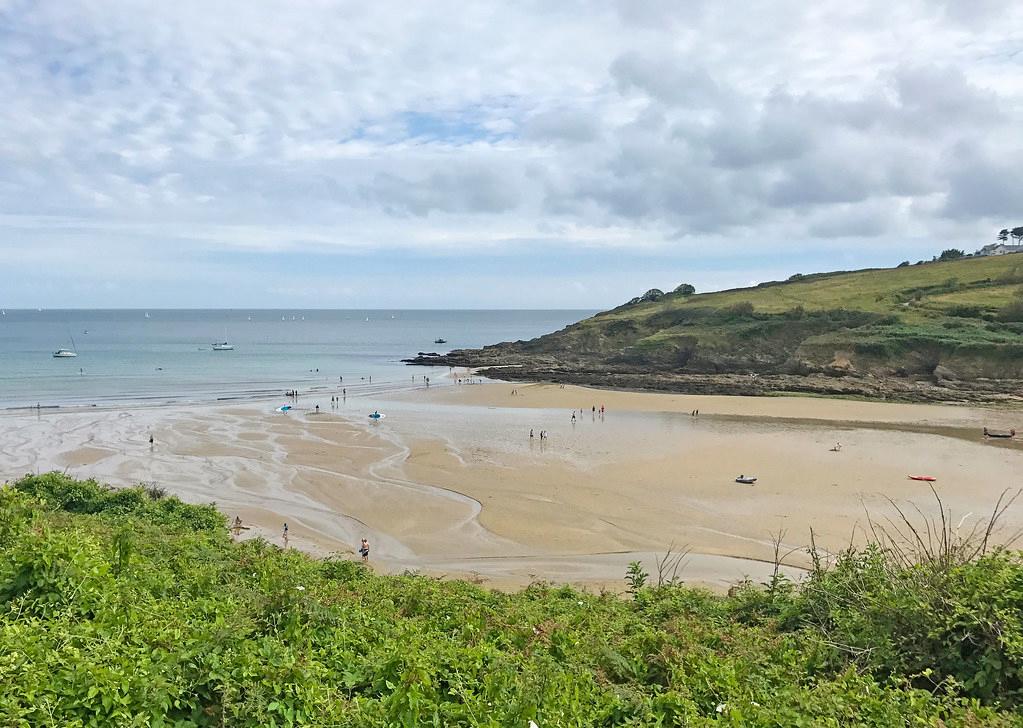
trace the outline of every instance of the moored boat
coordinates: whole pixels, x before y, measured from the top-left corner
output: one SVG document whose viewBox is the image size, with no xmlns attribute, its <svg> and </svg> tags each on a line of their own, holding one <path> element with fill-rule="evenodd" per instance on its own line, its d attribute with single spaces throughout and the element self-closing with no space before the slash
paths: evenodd
<svg viewBox="0 0 1023 728">
<path fill-rule="evenodd" d="M 1015 437 L 1016 431 L 1013 429 L 1007 431 L 989 430 L 986 426 L 983 430 L 983 434 L 985 438 L 989 438 L 1010 439 Z"/>
</svg>

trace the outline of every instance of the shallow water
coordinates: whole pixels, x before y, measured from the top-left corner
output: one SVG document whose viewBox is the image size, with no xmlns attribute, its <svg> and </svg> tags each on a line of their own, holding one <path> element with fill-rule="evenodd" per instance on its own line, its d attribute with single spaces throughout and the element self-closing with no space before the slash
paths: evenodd
<svg viewBox="0 0 1023 728">
<path fill-rule="evenodd" d="M 181 310 L 6 310 L 0 317 L 0 408 L 35 406 L 99 405 L 136 402 L 156 403 L 226 401 L 281 394 L 285 389 L 346 388 L 351 392 L 380 392 L 406 386 L 414 375 L 436 377 L 441 371 L 406 367 L 399 360 L 423 351 L 442 351 L 534 337 L 561 328 L 590 314 L 585 311 Z M 56 348 L 76 348 L 77 358 L 52 358 Z M 226 340 L 235 345 L 234 351 L 212 351 L 211 343 Z M 435 338 L 446 338 L 447 344 L 433 344 Z"/>
</svg>

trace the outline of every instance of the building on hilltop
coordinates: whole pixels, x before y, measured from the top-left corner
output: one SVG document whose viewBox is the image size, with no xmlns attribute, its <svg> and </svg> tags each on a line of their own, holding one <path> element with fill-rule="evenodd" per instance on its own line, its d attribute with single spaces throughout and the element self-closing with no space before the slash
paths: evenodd
<svg viewBox="0 0 1023 728">
<path fill-rule="evenodd" d="M 984 246 L 976 252 L 976 256 L 985 256 L 1002 255 L 1014 253 L 1019 253 L 1023 252 L 1023 244 L 1017 244 L 993 243 Z"/>
</svg>

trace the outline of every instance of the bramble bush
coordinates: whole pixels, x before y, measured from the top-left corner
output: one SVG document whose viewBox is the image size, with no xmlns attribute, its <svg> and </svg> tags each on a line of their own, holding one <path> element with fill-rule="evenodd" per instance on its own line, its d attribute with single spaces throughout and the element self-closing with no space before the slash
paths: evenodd
<svg viewBox="0 0 1023 728">
<path fill-rule="evenodd" d="M 635 578 L 633 598 L 537 584 L 512 595 L 416 575 L 379 576 L 357 561 L 316 559 L 257 540 L 231 543 L 223 520 L 214 508 L 111 491 L 95 483 L 52 474 L 29 477 L 0 490 L 0 726 L 527 726 L 532 719 L 540 726 L 1018 726 L 1022 567 L 1016 555 L 1001 551 L 953 566 L 940 583 L 902 574 L 875 552 L 851 553 L 811 577 L 810 588 L 775 579 L 766 587 L 746 583 L 727 597 L 678 584 L 647 586 Z"/>
</svg>

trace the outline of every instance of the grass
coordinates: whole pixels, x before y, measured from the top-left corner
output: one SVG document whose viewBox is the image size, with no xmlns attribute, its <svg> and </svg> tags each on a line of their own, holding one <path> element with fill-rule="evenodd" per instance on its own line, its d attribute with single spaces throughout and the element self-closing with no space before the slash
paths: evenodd
<svg viewBox="0 0 1023 728">
<path fill-rule="evenodd" d="M 817 556 L 810 581 L 796 586 L 779 575 L 765 584 L 740 583 L 724 597 L 681 584 L 666 555 L 659 586 L 639 568 L 630 569 L 631 598 L 538 584 L 512 595 L 416 575 L 378 576 L 357 562 L 315 559 L 256 540 L 234 544 L 218 511 L 129 488 L 122 496 L 96 484 L 55 473 L 28 477 L 0 491 L 0 724 L 7 726 L 522 726 L 761 726 L 1021 726 L 1023 647 L 1023 561 L 1017 552 L 973 548 L 953 538 L 945 516 L 889 530 L 868 549 L 840 554 L 833 564 Z M 948 535 L 929 551 L 915 549 L 912 534 L 939 533 Z"/>
<path fill-rule="evenodd" d="M 1023 326 L 1011 324 L 1023 316 L 1023 255 L 1009 255 L 882 269 L 811 275 L 787 282 L 773 282 L 750 288 L 687 296 L 669 294 L 658 300 L 622 306 L 526 344 L 522 351 L 578 357 L 592 364 L 646 366 L 651 369 L 698 372 L 744 371 L 783 372 L 793 369 L 825 370 L 836 355 L 853 353 L 855 371 L 887 374 L 930 375 L 937 364 L 955 368 L 962 378 L 1023 378 L 1023 362 L 1018 360 L 1023 337 Z"/>
</svg>

